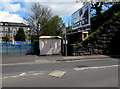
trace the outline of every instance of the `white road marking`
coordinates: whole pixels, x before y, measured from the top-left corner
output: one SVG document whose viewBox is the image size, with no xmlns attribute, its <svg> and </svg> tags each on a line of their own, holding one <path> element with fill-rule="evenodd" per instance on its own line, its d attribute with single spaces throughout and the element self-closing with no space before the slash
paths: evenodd
<svg viewBox="0 0 120 89">
<path fill-rule="evenodd" d="M 19 74 L 14 76 L 10 76 L 4 77 L 1 79 L 6 79 L 13 78 L 22 77 L 30 75 L 34 76 L 44 74 L 44 71 L 30 71 L 28 72 Z M 72 68 L 77 71 L 81 70 L 85 70 L 96 69 L 100 69 L 107 68 L 116 67 L 120 66 L 120 65 L 112 65 L 108 66 L 104 66 L 92 67 L 88 67 L 76 68 Z M 52 72 L 48 75 L 59 77 L 61 77 L 67 72 L 63 71 L 60 71 L 57 70 Z"/>
<path fill-rule="evenodd" d="M 31 72 L 23 73 L 22 73 L 18 75 L 5 77 L 1 78 L 4 79 L 14 78 L 27 76 L 30 75 L 28 76 L 33 75 L 34 76 L 43 74 L 45 72 L 43 71 L 36 71 L 38 72 L 34 71 L 29 71 Z"/>
<path fill-rule="evenodd" d="M 105 66 L 93 67 L 87 67 L 79 68 L 75 68 L 73 69 L 77 71 L 81 70 L 85 70 L 96 69 L 100 69 L 107 68 L 116 67 L 120 66 L 120 65 L 113 65 L 109 66 Z"/>
<path fill-rule="evenodd" d="M 22 74 L 19 75 L 22 76 L 26 75 L 26 73 L 22 73 Z"/>
</svg>

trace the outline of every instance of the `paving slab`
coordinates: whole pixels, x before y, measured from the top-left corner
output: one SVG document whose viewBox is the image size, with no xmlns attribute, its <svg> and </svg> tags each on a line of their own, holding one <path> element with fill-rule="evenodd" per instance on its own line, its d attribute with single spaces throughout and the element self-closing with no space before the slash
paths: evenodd
<svg viewBox="0 0 120 89">
<path fill-rule="evenodd" d="M 55 70 L 53 71 L 49 74 L 49 76 L 58 77 L 56 78 L 61 78 L 66 72 L 66 71 Z"/>
</svg>

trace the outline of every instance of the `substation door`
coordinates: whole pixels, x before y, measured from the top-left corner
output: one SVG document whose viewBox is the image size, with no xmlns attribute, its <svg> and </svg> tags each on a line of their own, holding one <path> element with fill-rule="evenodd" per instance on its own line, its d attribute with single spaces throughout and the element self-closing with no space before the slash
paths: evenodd
<svg viewBox="0 0 120 89">
<path fill-rule="evenodd" d="M 51 41 L 47 39 L 44 39 L 40 40 L 40 55 L 48 55 L 52 54 L 52 48 Z"/>
<path fill-rule="evenodd" d="M 61 54 L 61 39 L 40 39 L 40 55 L 48 55 L 57 54 Z"/>
</svg>

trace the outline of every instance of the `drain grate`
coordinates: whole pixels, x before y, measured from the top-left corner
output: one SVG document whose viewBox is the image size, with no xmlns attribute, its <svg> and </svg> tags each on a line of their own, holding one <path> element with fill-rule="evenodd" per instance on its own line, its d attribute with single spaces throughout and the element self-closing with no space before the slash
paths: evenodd
<svg viewBox="0 0 120 89">
<path fill-rule="evenodd" d="M 76 65 L 77 68 L 89 67 L 91 66 L 83 65 Z"/>
</svg>

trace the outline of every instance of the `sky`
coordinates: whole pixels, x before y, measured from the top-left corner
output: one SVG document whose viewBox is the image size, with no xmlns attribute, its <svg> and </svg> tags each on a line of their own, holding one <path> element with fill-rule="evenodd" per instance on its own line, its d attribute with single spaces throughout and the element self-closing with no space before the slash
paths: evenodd
<svg viewBox="0 0 120 89">
<path fill-rule="evenodd" d="M 18 22 L 22 23 L 23 22 L 24 24 L 24 19 L 22 19 L 28 15 L 26 14 L 29 10 L 29 9 L 33 3 L 35 2 L 39 2 L 42 5 L 50 7 L 52 11 L 52 14 L 53 16 L 58 15 L 63 18 L 64 23 L 68 24 L 66 25 L 70 24 L 71 20 L 70 19 L 71 14 L 75 12 L 77 10 L 83 6 L 83 4 L 81 3 L 76 3 L 76 0 L 4 0 L 0 0 L 0 21 L 13 22 Z M 35 1 L 33 2 L 31 1 Z"/>
</svg>

